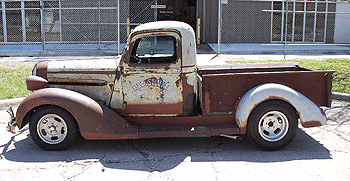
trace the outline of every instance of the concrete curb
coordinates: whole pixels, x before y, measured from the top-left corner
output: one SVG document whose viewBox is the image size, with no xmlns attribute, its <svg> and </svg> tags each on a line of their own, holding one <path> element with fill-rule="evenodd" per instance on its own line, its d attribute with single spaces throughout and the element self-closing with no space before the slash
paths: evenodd
<svg viewBox="0 0 350 181">
<path fill-rule="evenodd" d="M 18 106 L 24 99 L 24 97 L 20 98 L 16 98 L 10 99 L 0 100 L 0 110 L 4 110 L 12 106 L 13 107 Z"/>
<path fill-rule="evenodd" d="M 23 101 L 25 97 L 21 97 L 23 98 L 16 98 L 10 99 L 0 100 L 0 110 L 4 110 L 10 107 L 11 106 L 15 107 L 17 106 Z M 342 101 L 346 101 L 350 102 L 350 94 L 344 93 L 332 92 L 332 99 L 340 100 Z"/>
<path fill-rule="evenodd" d="M 332 99 L 335 99 L 345 101 L 349 101 L 350 103 L 350 94 L 343 93 L 333 92 L 332 93 Z"/>
</svg>

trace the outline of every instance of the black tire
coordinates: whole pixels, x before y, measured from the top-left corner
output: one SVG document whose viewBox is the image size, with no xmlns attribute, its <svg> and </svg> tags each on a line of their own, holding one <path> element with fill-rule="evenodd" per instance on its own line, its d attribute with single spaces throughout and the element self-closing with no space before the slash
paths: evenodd
<svg viewBox="0 0 350 181">
<path fill-rule="evenodd" d="M 283 148 L 289 144 L 295 137 L 298 125 L 298 117 L 294 108 L 285 102 L 277 100 L 272 100 L 263 103 L 256 107 L 251 114 L 248 121 L 247 131 L 247 135 L 250 141 L 256 145 L 260 148 L 266 150 L 277 150 Z"/>
<path fill-rule="evenodd" d="M 68 112 L 61 108 L 53 106 L 47 106 L 39 109 L 34 113 L 31 119 L 29 124 L 30 134 L 33 141 L 40 147 L 45 150 L 61 150 L 66 148 L 72 144 L 76 138 L 78 134 L 78 127 L 74 119 Z"/>
</svg>

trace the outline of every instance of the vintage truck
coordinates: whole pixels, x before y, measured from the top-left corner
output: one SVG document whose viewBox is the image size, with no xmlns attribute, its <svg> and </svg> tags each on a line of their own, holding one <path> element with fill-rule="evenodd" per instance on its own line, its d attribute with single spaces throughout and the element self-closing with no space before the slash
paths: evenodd
<svg viewBox="0 0 350 181">
<path fill-rule="evenodd" d="M 19 106 L 15 115 L 10 111 L 12 116 L 6 130 L 14 132 L 16 126 L 21 130 L 28 122 L 31 137 L 38 146 L 46 150 L 60 150 L 70 146 L 79 134 L 87 140 L 137 139 L 150 138 L 202 136 L 224 136 L 228 137 L 245 135 L 260 148 L 270 150 L 281 149 L 290 143 L 296 135 L 299 120 L 303 127 L 314 127 L 326 124 L 326 115 L 320 107 L 329 107 L 331 102 L 332 71 L 315 71 L 300 67 L 294 63 L 264 64 L 236 64 L 217 66 L 197 66 L 196 61 L 196 48 L 194 31 L 188 24 L 172 21 L 146 23 L 135 28 L 130 35 L 123 54 L 112 59 L 104 59 L 96 61 L 45 61 L 37 63 L 33 69 L 33 75 L 26 78 L 27 89 L 33 91 Z"/>
</svg>

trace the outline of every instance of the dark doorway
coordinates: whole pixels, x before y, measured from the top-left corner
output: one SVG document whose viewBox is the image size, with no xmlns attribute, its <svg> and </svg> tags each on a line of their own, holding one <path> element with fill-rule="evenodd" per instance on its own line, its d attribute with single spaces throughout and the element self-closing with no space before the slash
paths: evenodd
<svg viewBox="0 0 350 181">
<path fill-rule="evenodd" d="M 174 20 L 183 22 L 187 23 L 192 26 L 193 29 L 196 30 L 196 4 L 197 0 L 158 0 L 158 6 L 157 19 L 158 21 L 165 20 Z"/>
</svg>

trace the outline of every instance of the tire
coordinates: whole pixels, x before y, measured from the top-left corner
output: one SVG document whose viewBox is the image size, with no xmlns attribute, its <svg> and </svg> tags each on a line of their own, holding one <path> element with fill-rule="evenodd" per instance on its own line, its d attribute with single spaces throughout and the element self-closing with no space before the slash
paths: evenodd
<svg viewBox="0 0 350 181">
<path fill-rule="evenodd" d="M 45 150 L 62 150 L 66 148 L 74 142 L 78 134 L 78 127 L 74 119 L 68 112 L 61 108 L 52 106 L 47 106 L 39 109 L 34 113 L 31 119 L 29 124 L 30 134 L 33 141 L 40 147 Z"/>
<path fill-rule="evenodd" d="M 283 148 L 289 144 L 295 137 L 298 125 L 298 117 L 294 108 L 285 102 L 277 100 L 272 100 L 263 103 L 255 108 L 251 114 L 248 121 L 247 131 L 247 135 L 250 141 L 256 145 L 260 148 L 266 150 L 278 150 Z"/>
</svg>

